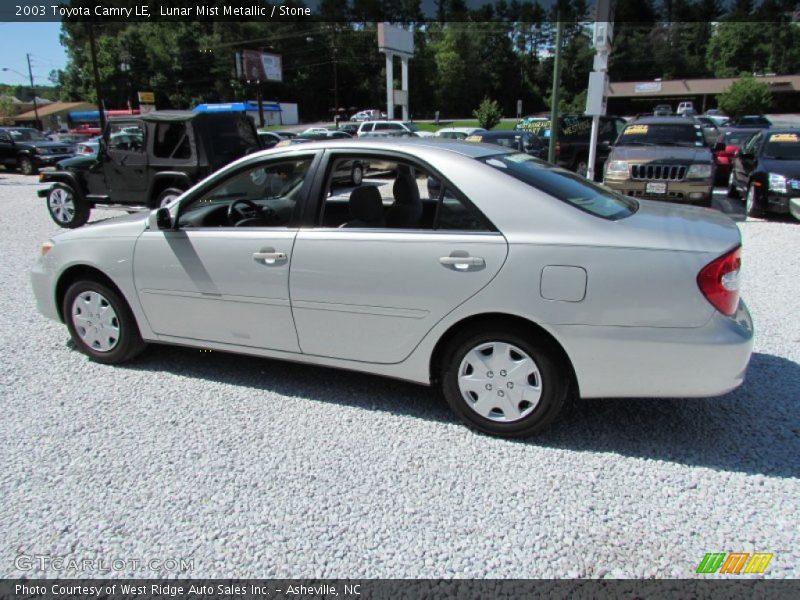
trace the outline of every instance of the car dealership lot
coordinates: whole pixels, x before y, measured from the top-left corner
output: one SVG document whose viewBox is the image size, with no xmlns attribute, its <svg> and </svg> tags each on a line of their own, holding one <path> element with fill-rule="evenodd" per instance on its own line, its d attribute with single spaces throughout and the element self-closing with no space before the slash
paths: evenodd
<svg viewBox="0 0 800 600">
<path fill-rule="evenodd" d="M 797 318 L 800 225 L 790 219 L 744 222 L 743 294 L 757 326 L 755 351 L 745 386 L 721 398 L 690 400 L 608 400 L 579 404 L 537 439 L 514 442 L 477 435 L 456 422 L 442 399 L 426 388 L 359 374 L 184 348 L 154 347 L 126 367 L 96 365 L 66 345 L 67 329 L 37 314 L 27 276 L 40 244 L 55 232 L 34 178 L 0 172 L 0 271 L 4 288 L 0 300 L 0 382 L 3 392 L 0 451 L 0 524 L 0 576 L 77 575 L 73 572 L 15 570 L 18 555 L 47 555 L 81 559 L 194 559 L 195 577 L 416 577 L 691 576 L 706 552 L 773 552 L 767 576 L 799 577 L 800 475 L 800 323 Z M 742 203 L 715 193 L 714 204 L 742 220 Z M 154 576 L 167 573 L 118 571 L 109 574 Z M 91 220 L 120 213 L 96 210 Z"/>
</svg>

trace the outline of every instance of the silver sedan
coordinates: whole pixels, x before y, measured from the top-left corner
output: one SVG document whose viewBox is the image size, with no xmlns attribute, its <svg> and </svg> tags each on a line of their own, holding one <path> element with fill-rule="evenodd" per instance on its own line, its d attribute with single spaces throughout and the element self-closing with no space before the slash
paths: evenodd
<svg viewBox="0 0 800 600">
<path fill-rule="evenodd" d="M 114 364 L 132 359 L 150 343 L 167 343 L 338 367 L 439 386 L 456 415 L 480 431 L 507 436 L 529 436 L 547 425 L 570 397 L 697 397 L 723 394 L 742 383 L 752 349 L 753 325 L 738 290 L 741 236 L 734 222 L 717 211 L 627 198 L 529 156 L 494 146 L 437 140 L 333 141 L 272 149 L 238 160 L 190 189 L 165 208 L 61 232 L 45 243 L 31 275 L 40 312 L 65 323 L 77 348 L 96 361 Z M 335 184 L 334 174 L 356 161 L 364 167 L 358 186 Z"/>
</svg>

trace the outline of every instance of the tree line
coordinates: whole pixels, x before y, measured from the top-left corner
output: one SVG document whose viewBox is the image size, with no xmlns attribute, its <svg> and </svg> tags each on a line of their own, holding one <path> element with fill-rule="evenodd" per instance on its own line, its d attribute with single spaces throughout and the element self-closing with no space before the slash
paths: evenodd
<svg viewBox="0 0 800 600">
<path fill-rule="evenodd" d="M 378 52 L 374 5 L 381 7 L 381 18 L 413 29 L 416 50 L 410 69 L 411 111 L 414 118 L 430 118 L 438 110 L 443 118 L 469 116 L 485 97 L 496 100 L 505 116 L 514 116 L 518 99 L 522 99 L 524 113 L 547 110 L 551 88 L 557 15 L 564 24 L 560 98 L 562 110 L 584 110 L 586 85 L 593 58 L 590 6 L 583 0 L 563 0 L 548 9 L 538 2 L 501 1 L 476 9 L 467 9 L 464 0 L 436 0 L 436 21 L 424 21 L 419 0 L 322 0 L 319 6 L 320 20 L 281 22 L 138 22 L 97 24 L 95 30 L 102 98 L 108 108 L 122 108 L 133 102 L 139 89 L 154 91 L 158 108 L 190 108 L 201 102 L 224 102 L 256 98 L 255 88 L 235 79 L 233 54 L 240 49 L 260 49 L 282 55 L 284 82 L 261 84 L 265 99 L 297 102 L 303 120 L 331 117 L 333 108 L 351 110 L 385 106 L 385 58 Z M 751 0 L 738 0 L 725 15 L 718 0 L 665 0 L 662 5 L 650 0 L 618 0 L 609 74 L 611 81 L 736 76 L 746 73 L 800 73 L 800 27 L 790 19 L 795 0 L 765 0 L 756 7 Z M 63 100 L 96 100 L 89 49 L 89 23 L 68 22 L 63 25 L 61 39 L 69 57 L 66 69 L 50 74 Z M 334 107 L 334 86 L 338 90 L 339 107 Z"/>
</svg>

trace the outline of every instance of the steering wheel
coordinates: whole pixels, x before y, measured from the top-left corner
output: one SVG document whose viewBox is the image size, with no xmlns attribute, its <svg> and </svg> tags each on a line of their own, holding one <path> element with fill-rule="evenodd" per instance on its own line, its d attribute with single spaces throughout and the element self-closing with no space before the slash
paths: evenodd
<svg viewBox="0 0 800 600">
<path fill-rule="evenodd" d="M 227 217 L 229 225 L 237 227 L 248 226 L 267 225 L 278 216 L 273 209 L 269 207 L 260 207 L 252 201 L 247 199 L 237 199 L 228 206 Z"/>
</svg>

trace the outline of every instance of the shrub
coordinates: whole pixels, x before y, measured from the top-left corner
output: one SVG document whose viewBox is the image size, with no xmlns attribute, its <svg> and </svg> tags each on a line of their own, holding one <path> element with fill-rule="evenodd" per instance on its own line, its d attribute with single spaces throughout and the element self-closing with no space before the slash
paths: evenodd
<svg viewBox="0 0 800 600">
<path fill-rule="evenodd" d="M 473 116 L 478 120 L 480 127 L 489 130 L 499 124 L 502 116 L 502 113 L 499 105 L 496 100 L 491 100 L 487 97 L 485 97 L 477 109 L 473 111 Z"/>
</svg>

